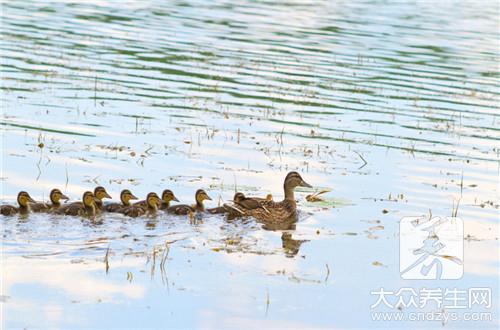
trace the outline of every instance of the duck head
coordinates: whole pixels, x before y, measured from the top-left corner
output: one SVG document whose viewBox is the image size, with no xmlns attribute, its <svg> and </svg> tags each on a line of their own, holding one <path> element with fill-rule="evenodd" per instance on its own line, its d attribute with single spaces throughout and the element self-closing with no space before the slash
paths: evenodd
<svg viewBox="0 0 500 330">
<path fill-rule="evenodd" d="M 56 205 L 60 204 L 61 199 L 66 200 L 70 199 L 58 189 L 52 189 L 50 193 L 50 200 L 52 203 L 52 204 Z"/>
<path fill-rule="evenodd" d="M 82 201 L 85 207 L 95 208 L 96 204 L 97 201 L 101 201 L 98 199 L 97 199 L 91 191 L 85 191 L 82 197 Z"/>
<path fill-rule="evenodd" d="M 162 199 L 167 205 L 172 201 L 174 201 L 179 202 L 179 201 L 171 190 L 167 189 L 165 189 L 162 194 Z"/>
<path fill-rule="evenodd" d="M 312 188 L 312 186 L 303 180 L 299 173 L 294 171 L 288 173 L 284 181 L 284 185 L 285 199 L 289 199 L 294 200 L 294 189 L 299 186 Z"/>
<path fill-rule="evenodd" d="M 130 205 L 130 200 L 137 200 L 138 198 L 134 195 L 132 194 L 130 190 L 126 189 L 125 189 L 121 191 L 120 195 L 120 199 L 123 205 Z"/>
<path fill-rule="evenodd" d="M 28 207 L 28 203 L 35 203 L 35 199 L 34 201 L 27 192 L 23 191 L 22 191 L 18 193 L 17 200 L 18 204 L 23 208 Z"/>
<path fill-rule="evenodd" d="M 160 205 L 162 204 L 162 200 L 160 199 L 156 193 L 152 192 L 149 192 L 146 199 L 149 208 L 151 208 L 157 210 Z"/>
<path fill-rule="evenodd" d="M 233 202 L 238 203 L 245 199 L 246 198 L 244 194 L 240 192 L 237 192 L 233 197 Z"/>
<path fill-rule="evenodd" d="M 198 189 L 196 192 L 195 196 L 196 204 L 199 208 L 203 209 L 203 201 L 206 200 L 213 200 L 208 195 L 203 189 Z"/>
<path fill-rule="evenodd" d="M 100 201 L 105 198 L 111 199 L 112 198 L 107 192 L 104 187 L 100 186 L 99 186 L 95 188 L 94 191 L 93 195 Z"/>
</svg>

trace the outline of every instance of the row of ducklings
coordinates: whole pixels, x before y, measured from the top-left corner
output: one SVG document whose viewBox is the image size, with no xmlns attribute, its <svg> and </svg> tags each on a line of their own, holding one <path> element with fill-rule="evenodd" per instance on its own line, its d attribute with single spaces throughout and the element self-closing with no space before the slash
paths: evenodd
<svg viewBox="0 0 500 330">
<path fill-rule="evenodd" d="M 61 200 L 69 200 L 69 198 L 58 189 L 52 189 L 49 195 L 50 203 L 40 202 L 35 201 L 27 192 L 23 191 L 19 192 L 17 197 L 18 207 L 11 205 L 4 205 L 0 206 L 0 213 L 6 216 L 18 214 L 27 214 L 31 212 L 78 216 L 93 216 L 103 212 L 117 213 L 121 213 L 128 216 L 135 217 L 156 213 L 159 210 L 163 210 L 169 213 L 185 215 L 195 211 L 204 211 L 203 200 L 212 200 L 203 189 L 199 189 L 196 193 L 196 204 L 192 206 L 183 204 L 170 206 L 171 201 L 179 201 L 175 196 L 171 190 L 167 189 L 163 191 L 161 199 L 155 192 L 148 193 L 146 199 L 132 203 L 130 202 L 138 199 L 130 190 L 126 189 L 122 190 L 120 197 L 121 203 L 104 203 L 103 200 L 112 198 L 102 185 L 94 188 L 94 192 L 88 191 L 84 192 L 81 201 L 64 204 L 61 204 Z"/>
<path fill-rule="evenodd" d="M 195 205 L 179 204 L 171 206 L 171 201 L 180 202 L 170 189 L 163 190 L 161 199 L 155 192 L 150 192 L 144 200 L 131 203 L 131 200 L 138 200 L 127 188 L 121 192 L 120 197 L 121 203 L 104 203 L 102 199 L 111 198 L 103 186 L 95 187 L 94 192 L 86 191 L 83 195 L 81 201 L 61 205 L 61 201 L 70 199 L 58 189 L 53 189 L 50 193 L 50 203 L 38 202 L 32 199 L 28 193 L 24 191 L 19 192 L 17 199 L 19 206 L 7 205 L 0 206 L 0 214 L 7 216 L 17 214 L 27 214 L 31 212 L 42 212 L 65 215 L 82 216 L 94 216 L 102 212 L 112 212 L 119 213 L 132 217 L 156 214 L 159 209 L 169 213 L 179 215 L 186 215 L 198 212 L 206 212 L 214 214 L 225 213 L 233 217 L 242 216 L 251 216 L 263 220 L 284 220 L 296 214 L 296 204 L 294 196 L 294 190 L 296 186 L 311 187 L 297 172 L 289 172 L 285 179 L 284 186 L 285 199 L 280 202 L 273 201 L 272 196 L 268 194 L 265 198 L 255 197 L 247 197 L 239 191 L 234 195 L 232 203 L 227 203 L 220 207 L 205 209 L 203 202 L 207 200 L 212 200 L 204 190 L 200 189 L 195 192 Z"/>
</svg>

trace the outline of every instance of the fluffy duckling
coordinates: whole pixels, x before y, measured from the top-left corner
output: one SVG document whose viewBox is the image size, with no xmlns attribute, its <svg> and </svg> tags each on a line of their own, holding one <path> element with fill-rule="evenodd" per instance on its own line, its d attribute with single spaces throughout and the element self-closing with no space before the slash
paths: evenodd
<svg viewBox="0 0 500 330">
<path fill-rule="evenodd" d="M 134 217 L 145 215 L 155 215 L 162 203 L 162 201 L 155 192 L 151 192 L 147 195 L 146 202 L 146 207 L 136 203 L 136 204 L 121 209 L 120 212 L 127 216 Z"/>
<path fill-rule="evenodd" d="M 104 210 L 104 206 L 102 200 L 105 198 L 111 199 L 112 198 L 107 192 L 104 187 L 100 186 L 97 186 L 94 190 L 94 195 L 97 200 L 96 201 L 96 207 L 98 212 Z"/>
<path fill-rule="evenodd" d="M 171 190 L 167 189 L 165 189 L 162 194 L 162 201 L 163 201 L 160 207 L 161 210 L 164 210 L 169 208 L 170 206 L 170 202 L 173 201 L 179 202 L 179 201 Z"/>
<path fill-rule="evenodd" d="M 30 211 L 30 203 L 36 203 L 30 196 L 27 192 L 23 191 L 22 191 L 18 193 L 17 200 L 19 207 L 16 207 L 12 205 L 4 205 L 0 206 L 0 214 L 1 214 L 5 216 L 9 216 L 14 215 L 18 213 L 24 215 L 29 213 Z"/>
<path fill-rule="evenodd" d="M 60 208 L 55 211 L 56 214 L 76 216 L 91 216 L 89 217 L 95 216 L 97 212 L 97 208 L 96 204 L 98 200 L 91 191 L 86 191 L 82 196 L 82 202 L 76 202 L 61 206 Z"/>
<path fill-rule="evenodd" d="M 175 201 L 179 202 L 179 201 L 171 190 L 167 189 L 165 189 L 162 193 L 162 203 L 159 208 L 159 209 L 164 210 L 170 207 L 170 203 L 171 201 Z M 147 207 L 147 203 L 146 200 L 144 200 L 134 203 L 134 204 L 142 207 L 145 208 Z"/>
<path fill-rule="evenodd" d="M 131 193 L 129 189 L 125 189 L 121 191 L 120 196 L 121 203 L 112 203 L 104 205 L 104 210 L 108 212 L 119 212 L 122 208 L 130 206 L 130 200 L 137 200 L 138 198 Z"/>
<path fill-rule="evenodd" d="M 235 205 L 230 212 L 230 215 L 235 216 L 252 216 L 261 221 L 274 222 L 281 222 L 291 218 L 294 218 L 296 214 L 296 202 L 294 196 L 294 190 L 297 186 L 308 187 L 313 187 L 303 180 L 299 173 L 294 171 L 289 173 L 288 173 L 284 181 L 284 189 L 285 197 L 283 201 L 277 202 L 266 200 L 259 203 L 260 207 L 252 207 L 256 205 L 253 201 L 247 205 L 242 203 Z"/>
<path fill-rule="evenodd" d="M 203 203 L 204 200 L 212 200 L 208 195 L 203 189 L 196 190 L 195 196 L 196 204 L 191 206 L 184 204 L 175 205 L 167 208 L 166 211 L 173 214 L 180 215 L 186 215 L 191 214 L 195 212 L 203 212 L 205 209 Z"/>
<path fill-rule="evenodd" d="M 38 202 L 30 205 L 32 212 L 49 212 L 49 211 L 58 209 L 61 205 L 60 200 L 67 200 L 70 198 L 65 195 L 58 189 L 52 189 L 49 195 L 50 200 L 50 204 L 43 202 Z"/>
</svg>

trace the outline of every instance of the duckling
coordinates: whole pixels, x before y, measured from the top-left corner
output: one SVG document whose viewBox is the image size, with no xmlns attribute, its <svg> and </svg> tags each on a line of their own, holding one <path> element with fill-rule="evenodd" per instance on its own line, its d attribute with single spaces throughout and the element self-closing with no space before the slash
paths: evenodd
<svg viewBox="0 0 500 330">
<path fill-rule="evenodd" d="M 163 201 L 160 207 L 161 210 L 164 210 L 169 208 L 170 206 L 170 202 L 173 201 L 179 202 L 179 201 L 171 190 L 167 189 L 165 189 L 162 194 L 162 201 Z"/>
<path fill-rule="evenodd" d="M 97 200 L 96 201 L 96 208 L 98 212 L 99 212 L 104 210 L 104 206 L 102 200 L 102 199 L 106 198 L 111 199 L 112 197 L 106 192 L 105 188 L 101 186 L 97 186 L 94 190 L 94 195 Z"/>
<path fill-rule="evenodd" d="M 82 196 L 82 202 L 76 202 L 64 205 L 57 209 L 54 213 L 63 215 L 80 216 L 91 216 L 89 217 L 95 216 L 97 212 L 97 208 L 96 204 L 98 199 L 94 195 L 91 191 L 86 191 Z"/>
<path fill-rule="evenodd" d="M 165 189 L 162 193 L 162 203 L 159 208 L 159 209 L 164 210 L 170 207 L 170 202 L 173 201 L 179 202 L 179 201 L 171 190 L 167 189 Z M 146 200 L 143 200 L 135 203 L 133 204 L 136 205 L 140 206 L 144 208 L 148 206 Z"/>
<path fill-rule="evenodd" d="M 134 217 L 145 215 L 155 215 L 162 203 L 162 201 L 155 192 L 150 192 L 147 196 L 146 201 L 147 205 L 146 207 L 136 204 L 121 209 L 120 212 L 127 216 Z"/>
<path fill-rule="evenodd" d="M 49 212 L 49 211 L 58 209 L 61 205 L 60 200 L 67 200 L 70 198 L 65 195 L 58 189 L 52 189 L 49 195 L 50 200 L 52 204 L 48 204 L 44 202 L 38 202 L 30 205 L 32 212 Z"/>
<path fill-rule="evenodd" d="M 203 189 L 198 189 L 195 194 L 196 205 L 189 206 L 191 205 L 182 204 L 169 207 L 165 210 L 169 213 L 180 215 L 187 215 L 191 214 L 195 212 L 203 212 L 205 209 L 203 203 L 204 200 L 212 200 L 208 195 Z"/>
<path fill-rule="evenodd" d="M 131 193 L 129 189 L 125 189 L 121 191 L 120 196 L 121 203 L 112 203 L 104 205 L 104 210 L 108 212 L 119 212 L 122 208 L 130 206 L 130 200 L 137 200 L 138 198 Z"/>
<path fill-rule="evenodd" d="M 17 200 L 19 207 L 16 207 L 12 205 L 4 205 L 0 206 L 0 214 L 4 215 L 5 216 L 9 216 L 14 215 L 18 213 L 24 215 L 29 213 L 31 209 L 30 207 L 30 203 L 36 203 L 30 196 L 27 192 L 23 191 L 22 191 L 18 193 Z"/>
<path fill-rule="evenodd" d="M 261 207 L 252 207 L 256 205 L 253 201 L 247 205 L 241 203 L 236 205 L 233 208 L 234 210 L 229 211 L 231 216 L 252 216 L 258 220 L 270 222 L 282 222 L 288 219 L 296 217 L 296 202 L 294 196 L 294 190 L 297 186 L 308 187 L 313 187 L 303 180 L 299 173 L 294 171 L 289 173 L 288 173 L 284 181 L 284 189 L 285 197 L 283 201 L 279 202 L 275 202 L 271 200 L 266 200 L 258 203 Z"/>
</svg>

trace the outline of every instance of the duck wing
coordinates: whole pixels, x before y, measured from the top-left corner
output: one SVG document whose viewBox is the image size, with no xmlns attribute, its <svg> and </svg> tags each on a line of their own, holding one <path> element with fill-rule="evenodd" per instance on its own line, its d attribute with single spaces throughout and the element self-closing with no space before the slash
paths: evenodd
<svg viewBox="0 0 500 330">
<path fill-rule="evenodd" d="M 5 215 L 3 216 L 8 216 L 16 214 L 19 212 L 18 208 L 15 207 L 11 205 L 3 205 L 1 206 L 0 207 L 0 214 Z"/>
<path fill-rule="evenodd" d="M 52 207 L 48 204 L 43 202 L 36 202 L 38 203 L 34 203 L 30 204 L 30 208 L 32 212 L 46 212 L 50 210 L 51 208 Z"/>
<path fill-rule="evenodd" d="M 120 211 L 120 209 L 124 208 L 124 205 L 120 203 L 112 203 L 104 205 L 104 210 L 107 212 L 115 213 Z"/>
<path fill-rule="evenodd" d="M 119 212 L 127 216 L 132 217 L 138 217 L 143 215 L 146 214 L 146 210 L 143 208 L 139 206 L 132 205 L 132 206 L 122 208 Z"/>
<path fill-rule="evenodd" d="M 219 206 L 221 207 L 218 207 L 206 209 L 206 212 L 212 214 L 220 214 L 227 213 L 227 211 L 225 207 L 223 206 Z"/>
<path fill-rule="evenodd" d="M 191 213 L 191 212 L 195 212 L 195 209 L 192 207 L 188 205 L 182 204 L 178 204 L 180 205 L 175 205 L 170 207 L 166 209 L 166 212 L 173 214 L 180 215 L 187 215 Z"/>
<path fill-rule="evenodd" d="M 81 202 L 75 202 L 68 204 L 64 205 L 57 209 L 54 213 L 64 215 L 80 215 L 84 212 L 85 208 L 83 203 Z"/>
</svg>

